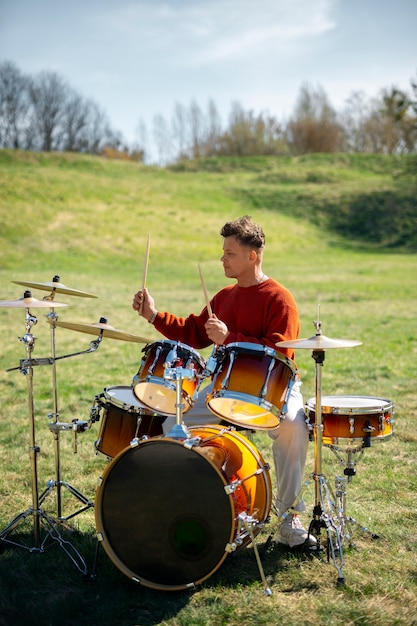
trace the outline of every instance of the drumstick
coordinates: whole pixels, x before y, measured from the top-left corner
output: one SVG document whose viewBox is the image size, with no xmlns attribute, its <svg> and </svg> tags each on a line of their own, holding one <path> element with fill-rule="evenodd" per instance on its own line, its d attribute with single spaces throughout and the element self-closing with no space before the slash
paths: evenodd
<svg viewBox="0 0 417 626">
<path fill-rule="evenodd" d="M 212 315 L 212 311 L 207 292 L 205 285 L 205 284 L 200 265 L 198 262 L 199 273 L 205 299 L 208 313 L 210 318 Z"/>
<path fill-rule="evenodd" d="M 145 258 L 145 262 L 143 276 L 142 286 L 142 290 L 143 292 L 146 286 L 148 266 L 149 262 L 150 240 L 150 235 L 148 234 L 146 250 Z M 141 315 L 143 307 L 143 298 L 139 309 L 139 315 Z"/>
</svg>

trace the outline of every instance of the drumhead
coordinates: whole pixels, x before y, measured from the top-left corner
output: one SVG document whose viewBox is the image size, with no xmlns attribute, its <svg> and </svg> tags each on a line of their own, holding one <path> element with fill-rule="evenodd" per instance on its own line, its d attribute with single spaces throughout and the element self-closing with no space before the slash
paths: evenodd
<svg viewBox="0 0 417 626">
<path fill-rule="evenodd" d="M 131 387 L 125 386 L 114 386 L 103 389 L 105 398 L 115 406 L 122 409 L 135 412 L 144 411 L 150 413 L 149 409 L 139 402 L 137 398 L 134 395 Z"/>
<path fill-rule="evenodd" d="M 321 410 L 322 414 L 341 415 L 360 415 L 378 413 L 383 413 L 391 411 L 394 405 L 390 400 L 381 397 L 363 396 L 348 395 L 344 396 L 323 396 L 321 399 Z M 307 403 L 307 407 L 312 410 L 315 410 L 316 402 L 316 398 L 310 398 Z"/>
<path fill-rule="evenodd" d="M 206 579 L 218 568 L 227 556 L 226 548 L 232 540 L 234 531 L 232 497 L 225 492 L 225 481 L 219 470 L 206 458 L 193 449 L 185 448 L 181 442 L 169 438 L 144 440 L 136 446 L 123 450 L 107 467 L 97 491 L 95 512 L 98 535 L 108 556 L 122 572 L 137 582 L 152 588 L 176 590 L 190 588 Z"/>
</svg>

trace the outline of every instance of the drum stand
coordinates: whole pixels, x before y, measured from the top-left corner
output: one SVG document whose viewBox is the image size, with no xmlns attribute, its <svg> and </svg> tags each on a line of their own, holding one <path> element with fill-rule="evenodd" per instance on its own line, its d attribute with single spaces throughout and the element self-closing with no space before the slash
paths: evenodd
<svg viewBox="0 0 417 626">
<path fill-rule="evenodd" d="M 164 379 L 175 381 L 176 389 L 176 402 L 175 406 L 176 412 L 176 422 L 166 436 L 174 439 L 183 440 L 189 439 L 190 435 L 188 428 L 183 422 L 183 412 L 184 406 L 182 402 L 182 380 L 186 379 L 191 380 L 195 380 L 195 370 L 191 368 L 189 369 L 178 367 L 166 367 L 164 374 Z"/>
<path fill-rule="evenodd" d="M 37 318 L 30 313 L 29 308 L 26 308 L 26 332 L 19 340 L 25 345 L 26 353 L 26 359 L 21 360 L 19 368 L 11 368 L 5 371 L 19 370 L 27 377 L 29 425 L 29 435 L 30 444 L 29 451 L 31 467 L 31 478 L 32 506 L 17 515 L 0 533 L 0 541 L 26 549 L 30 552 L 36 552 L 43 553 L 48 546 L 48 539 L 57 542 L 81 573 L 87 575 L 87 567 L 83 558 L 71 543 L 63 538 L 58 529 L 57 522 L 72 517 L 62 518 L 60 496 L 57 497 L 58 503 L 58 519 L 53 519 L 39 507 L 53 488 L 58 487 L 57 495 L 62 484 L 68 487 L 71 492 L 86 505 L 82 510 L 94 505 L 88 499 L 68 484 L 60 481 L 59 433 L 62 425 L 58 421 L 58 413 L 55 411 L 55 420 L 51 429 L 55 435 L 55 446 L 57 479 L 51 482 L 44 492 L 39 496 L 38 479 L 38 457 L 41 449 L 36 445 L 33 382 L 33 367 L 39 365 L 54 365 L 56 360 L 70 356 L 33 359 L 32 355 L 36 337 L 30 333 L 31 328 L 37 323 Z M 33 522 L 33 545 L 26 545 L 10 538 L 11 533 L 17 528 L 20 523 L 25 521 L 31 515 Z M 76 354 L 88 353 L 97 349 L 101 340 L 90 343 L 90 349 Z M 47 534 L 42 538 L 41 523 Z M 54 386 L 54 395 L 56 392 L 56 386 Z"/>
<path fill-rule="evenodd" d="M 354 518 L 346 514 L 347 484 L 351 482 L 354 475 L 356 475 L 355 462 L 352 455 L 357 454 L 361 457 L 366 446 L 364 441 L 361 447 L 348 447 L 346 450 L 347 460 L 345 461 L 341 455 L 339 446 L 332 444 L 328 446 L 342 465 L 345 466 L 344 471 L 344 476 L 336 475 L 335 482 L 335 492 L 338 509 L 338 516 L 341 530 L 340 530 L 342 541 L 349 540 L 349 547 L 356 547 L 352 540 L 352 532 L 353 526 L 357 527 L 365 534 L 370 534 L 372 539 L 378 539 L 381 537 L 363 525 Z"/>
</svg>

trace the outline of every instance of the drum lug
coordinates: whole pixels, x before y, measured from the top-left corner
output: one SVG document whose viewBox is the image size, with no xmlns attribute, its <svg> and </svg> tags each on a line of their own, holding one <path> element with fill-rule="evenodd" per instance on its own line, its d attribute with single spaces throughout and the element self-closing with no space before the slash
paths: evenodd
<svg viewBox="0 0 417 626">
<path fill-rule="evenodd" d="M 225 552 L 230 553 L 236 551 L 237 547 L 237 546 L 235 542 L 231 543 L 226 544 L 225 548 Z"/>
<path fill-rule="evenodd" d="M 97 407 L 92 407 L 90 413 L 90 420 L 92 423 L 96 422 L 100 420 L 100 409 Z"/>
<path fill-rule="evenodd" d="M 366 420 L 365 424 L 362 430 L 366 433 L 371 433 L 375 431 L 375 427 L 374 427 L 370 424 L 369 420 Z"/>
<path fill-rule="evenodd" d="M 352 435 L 354 435 L 355 429 L 355 419 L 354 417 L 350 417 L 349 420 L 349 433 Z"/>
</svg>

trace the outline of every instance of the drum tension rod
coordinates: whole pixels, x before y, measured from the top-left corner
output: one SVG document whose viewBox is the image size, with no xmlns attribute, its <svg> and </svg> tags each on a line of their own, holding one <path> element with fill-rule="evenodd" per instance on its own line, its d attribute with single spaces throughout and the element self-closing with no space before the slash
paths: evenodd
<svg viewBox="0 0 417 626">
<path fill-rule="evenodd" d="M 269 471 L 270 467 L 269 464 L 265 464 L 253 473 L 248 475 L 241 479 L 237 479 L 226 485 L 224 487 L 225 492 L 229 495 L 233 493 L 237 488 L 247 480 L 254 477 L 259 475 L 266 471 Z"/>
</svg>

